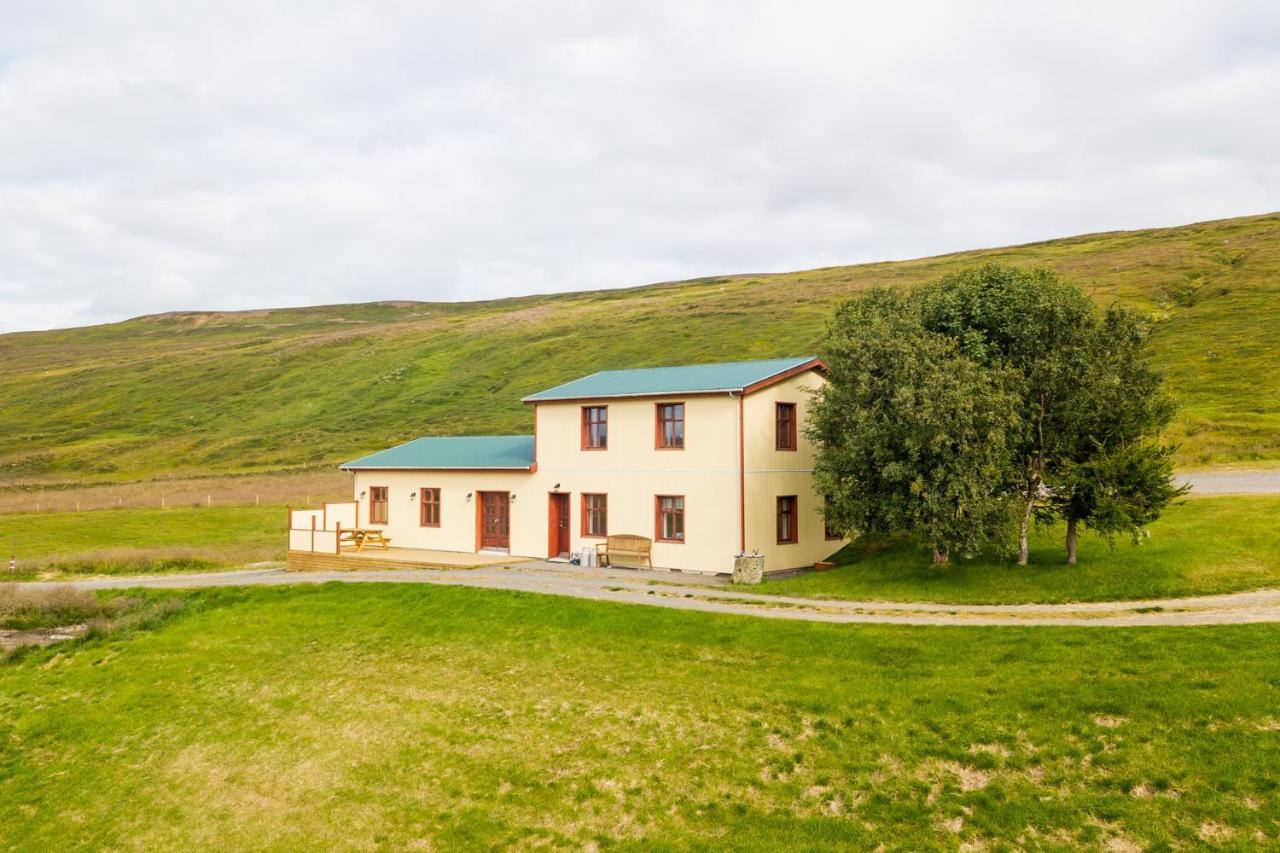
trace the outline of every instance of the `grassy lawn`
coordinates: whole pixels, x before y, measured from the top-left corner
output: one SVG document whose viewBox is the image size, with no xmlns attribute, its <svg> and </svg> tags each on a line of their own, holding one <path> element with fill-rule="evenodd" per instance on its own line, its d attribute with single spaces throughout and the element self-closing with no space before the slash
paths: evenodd
<svg viewBox="0 0 1280 853">
<path fill-rule="evenodd" d="M 829 572 L 765 582 L 758 591 L 779 594 L 836 598 L 963 603 L 1008 603 L 1118 600 L 1221 593 L 1280 585 L 1280 496 L 1251 495 L 1193 498 L 1173 507 L 1151 529 L 1151 537 L 1135 548 L 1128 539 L 1119 539 L 1113 548 L 1100 538 L 1082 534 L 1078 566 L 1065 565 L 1062 527 L 1039 528 L 1035 533 L 1029 567 L 1017 567 L 1011 558 L 978 558 L 937 569 L 930 564 L 928 553 L 912 541 L 853 543 L 835 559 L 841 565 Z"/>
<path fill-rule="evenodd" d="M 28 654 L 0 667 L 0 846 L 27 848 L 469 848 L 498 846 L 802 848 L 836 844 L 921 849 L 971 844 L 1196 846 L 1211 840 L 1243 848 L 1279 844 L 1280 626 L 1177 629 L 913 628 L 795 624 L 480 590 L 406 585 L 330 585 L 316 588 L 212 590 L 190 595 L 180 612 L 155 627 Z"/>
<path fill-rule="evenodd" d="M 0 579 L 8 578 L 7 561 L 10 555 L 18 556 L 19 580 L 42 575 L 137 573 L 211 569 L 284 556 L 286 511 L 284 506 L 216 506 L 195 508 L 106 510 L 76 513 L 36 513 L 0 515 Z"/>
</svg>

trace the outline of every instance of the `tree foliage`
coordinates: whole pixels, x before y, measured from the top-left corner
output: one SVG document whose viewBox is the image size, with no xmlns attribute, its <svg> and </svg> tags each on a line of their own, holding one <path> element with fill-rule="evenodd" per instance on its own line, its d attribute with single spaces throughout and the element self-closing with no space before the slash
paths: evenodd
<svg viewBox="0 0 1280 853">
<path fill-rule="evenodd" d="M 1017 379 L 1019 425 L 1011 444 L 1022 511 L 1018 563 L 1025 565 L 1029 555 L 1029 527 L 1035 508 L 1043 496 L 1050 467 L 1075 445 L 1074 428 L 1094 341 L 1095 307 L 1085 294 L 1046 269 L 1025 269 L 987 264 L 945 277 L 920 292 L 923 322 L 927 329 L 953 338 L 966 355 L 990 367 L 1012 371 Z"/>
<path fill-rule="evenodd" d="M 834 521 L 851 532 L 918 532 L 939 556 L 952 552 L 966 554 L 1000 539 L 1009 530 L 1012 504 L 1020 564 L 1027 563 L 1031 519 L 1066 519 L 1068 561 L 1074 563 L 1076 533 L 1080 523 L 1107 537 L 1126 532 L 1138 540 L 1167 504 L 1185 491 L 1172 485 L 1172 447 L 1158 440 L 1175 407 L 1161 389 L 1162 377 L 1144 359 L 1149 327 L 1137 314 L 1117 306 L 1100 313 L 1087 296 L 1049 270 L 1014 268 L 988 264 L 950 275 L 906 297 L 875 290 L 841 307 L 827 332 L 826 357 L 832 372 L 815 405 L 811 434 L 820 448 L 815 474 Z"/>
<path fill-rule="evenodd" d="M 1077 526 L 1081 523 L 1107 537 L 1123 533 L 1139 541 L 1146 528 L 1168 504 L 1187 491 L 1173 484 L 1173 445 L 1160 442 L 1158 436 L 1174 417 L 1176 407 L 1162 389 L 1162 376 L 1143 358 L 1150 326 L 1134 312 L 1113 306 L 1096 327 L 1086 377 L 1068 437 L 1070 444 L 1055 462 L 1052 480 L 1052 512 L 1067 521 L 1067 562 L 1076 563 Z"/>
<path fill-rule="evenodd" d="M 968 555 L 1004 537 L 1010 516 L 1008 494 L 991 486 L 1011 480 L 1010 446 L 1019 422 L 1012 413 L 1016 400 L 1007 371 L 989 368 L 964 355 L 955 341 L 922 327 L 917 303 L 885 290 L 876 290 L 839 308 L 826 337 L 825 358 L 830 371 L 826 385 L 818 392 L 811 412 L 809 433 L 821 449 L 814 473 L 817 486 L 826 497 L 826 510 L 830 523 L 852 534 L 917 532 L 932 550 L 935 562 L 946 562 L 951 553 Z"/>
</svg>

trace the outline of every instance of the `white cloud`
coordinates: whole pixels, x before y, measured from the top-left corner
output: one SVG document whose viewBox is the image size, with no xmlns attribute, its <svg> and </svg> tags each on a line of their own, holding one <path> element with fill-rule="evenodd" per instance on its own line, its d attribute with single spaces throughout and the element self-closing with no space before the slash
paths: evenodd
<svg viewBox="0 0 1280 853">
<path fill-rule="evenodd" d="M 1106 229 L 1168 224 L 1275 209 L 1280 176 L 1280 9 L 1271 3 L 1137 4 L 905 3 L 886 11 L 861 4 L 706 2 L 607 4 L 228 2 L 202 8 L 158 2 L 28 2 L 6 4 L 0 29 L 0 321 L 7 331 L 117 319 L 161 310 L 259 307 L 389 299 L 458 299 L 625 285 L 706 274 L 778 270 L 916 255 Z"/>
</svg>

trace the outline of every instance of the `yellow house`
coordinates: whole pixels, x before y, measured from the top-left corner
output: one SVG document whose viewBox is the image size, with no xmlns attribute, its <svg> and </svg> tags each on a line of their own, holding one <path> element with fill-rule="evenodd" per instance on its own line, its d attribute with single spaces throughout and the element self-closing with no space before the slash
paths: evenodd
<svg viewBox="0 0 1280 853">
<path fill-rule="evenodd" d="M 809 566 L 838 550 L 846 540 L 826 527 L 812 480 L 814 452 L 804 430 L 812 390 L 823 382 L 824 365 L 814 357 L 599 372 L 523 398 L 534 414 L 532 436 L 425 437 L 341 465 L 354 475 L 354 514 L 343 526 L 379 530 L 398 548 L 565 559 L 616 534 L 633 534 L 650 538 L 652 566 L 705 573 L 730 573 L 737 553 L 760 553 L 767 573 Z"/>
</svg>

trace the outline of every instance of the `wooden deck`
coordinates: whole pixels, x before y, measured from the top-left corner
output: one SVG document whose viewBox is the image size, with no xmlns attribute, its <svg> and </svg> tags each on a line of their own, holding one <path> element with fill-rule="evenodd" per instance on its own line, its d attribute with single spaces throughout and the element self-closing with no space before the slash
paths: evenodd
<svg viewBox="0 0 1280 853">
<path fill-rule="evenodd" d="M 492 553 L 471 553 L 390 547 L 384 550 L 367 550 L 357 553 L 350 546 L 339 555 L 300 551 L 287 552 L 286 567 L 291 571 L 320 571 L 376 569 L 461 569 L 514 564 L 530 561 L 534 558 Z"/>
</svg>

